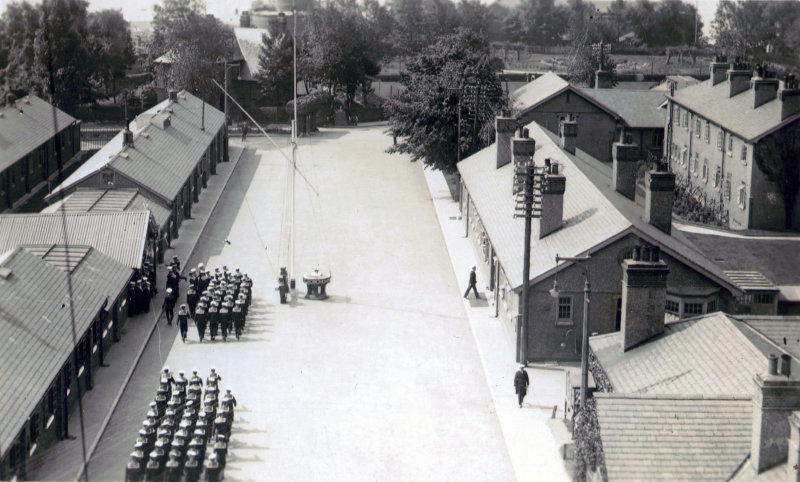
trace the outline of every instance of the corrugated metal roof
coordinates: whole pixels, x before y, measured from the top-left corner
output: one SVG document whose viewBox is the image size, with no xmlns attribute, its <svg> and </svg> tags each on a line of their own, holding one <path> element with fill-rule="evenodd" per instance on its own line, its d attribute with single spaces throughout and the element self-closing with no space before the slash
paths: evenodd
<svg viewBox="0 0 800 482">
<path fill-rule="evenodd" d="M 234 27 L 234 33 L 238 45 L 244 60 L 239 77 L 242 80 L 246 80 L 251 81 L 256 79 L 260 72 L 260 66 L 259 57 L 261 50 L 263 34 L 270 38 L 269 30 L 258 28 L 248 28 Z"/>
<path fill-rule="evenodd" d="M 0 214 L 0 252 L 5 252 L 22 245 L 53 244 L 88 245 L 126 266 L 135 269 L 140 268 L 147 239 L 149 211 L 133 211 L 118 213 L 100 213 L 66 214 L 54 213 L 24 214 Z M 66 223 L 66 237 L 63 231 Z"/>
<path fill-rule="evenodd" d="M 754 389 L 753 376 L 766 371 L 767 355 L 751 342 L 724 313 L 718 312 L 694 319 L 667 324 L 663 335 L 626 352 L 621 349 L 622 332 L 590 337 L 590 347 L 609 378 L 615 393 L 679 395 L 686 396 L 736 396 L 751 397 Z"/>
<path fill-rule="evenodd" d="M 530 278 L 534 279 L 555 268 L 555 256 L 577 256 L 593 249 L 605 241 L 620 235 L 630 228 L 631 224 L 576 166 L 571 158 L 555 144 L 542 128 L 532 122 L 528 127 L 531 138 L 536 140 L 535 164 L 544 165 L 544 159 L 549 158 L 560 165 L 560 173 L 566 176 L 566 189 L 563 207 L 564 227 L 538 240 L 538 222 L 533 222 L 531 249 L 531 261 Z M 513 219 L 516 203 L 512 193 L 514 171 L 513 162 L 496 169 L 496 143 L 457 164 L 459 170 L 495 250 L 506 275 L 514 288 L 522 285 L 522 270 L 524 235 L 524 219 Z"/>
<path fill-rule="evenodd" d="M 21 99 L 16 100 L 13 104 L 0 108 L 0 171 L 4 170 L 53 137 L 55 133 L 60 132 L 74 123 L 76 119 L 63 112 L 35 95 L 29 95 Z"/>
<path fill-rule="evenodd" d="M 1 266 L 11 270 L 11 275 L 6 278 L 0 276 L 0 332 L 3 338 L 3 348 L 0 352 L 0 386 L 13 388 L 0 391 L 0 445 L 4 453 L 11 446 L 30 415 L 73 350 L 72 321 L 70 312 L 74 312 L 75 330 L 79 337 L 86 331 L 102 308 L 106 297 L 91 284 L 77 276 L 72 276 L 72 311 L 67 281 L 68 273 L 49 264 L 37 256 L 19 247 L 7 257 Z"/>
<path fill-rule="evenodd" d="M 224 125 L 224 113 L 185 91 L 180 91 L 177 103 L 167 99 L 139 116 L 131 124 L 131 129 L 134 133 L 134 147 L 122 147 L 122 133 L 112 140 L 113 146 L 105 146 L 87 162 L 88 166 L 77 171 L 49 194 L 46 199 L 51 200 L 61 191 L 71 188 L 90 175 L 107 166 L 133 181 L 144 189 L 162 197 L 168 203 L 175 199 L 219 131 Z M 164 117 L 169 117 L 169 126 L 162 129 L 160 120 Z"/>
<path fill-rule="evenodd" d="M 777 291 L 777 287 L 761 273 L 757 271 L 742 271 L 726 270 L 725 274 L 744 291 Z"/>
<path fill-rule="evenodd" d="M 42 210 L 41 213 L 53 213 L 60 212 L 62 208 L 68 213 L 103 212 L 120 212 L 150 210 L 155 222 L 160 227 L 164 227 L 168 221 L 171 211 L 163 205 L 148 198 L 136 189 L 105 189 L 79 188 L 62 201 L 58 201 Z"/>
<path fill-rule="evenodd" d="M 736 315 L 736 318 L 755 330 L 781 349 L 786 351 L 796 358 L 800 360 L 800 316 L 777 316 L 755 315 Z"/>
<path fill-rule="evenodd" d="M 752 401 L 748 398 L 719 398 L 627 397 L 614 394 L 598 393 L 596 397 L 598 419 L 608 480 L 727 480 L 742 463 L 750 451 L 752 428 Z"/>
<path fill-rule="evenodd" d="M 663 92 L 651 90 L 634 90 L 600 89 L 578 88 L 584 95 L 603 105 L 622 119 L 629 127 L 638 128 L 664 128 L 666 120 L 666 110 L 659 107 L 666 99 Z"/>
<path fill-rule="evenodd" d="M 728 81 L 724 81 L 712 86 L 710 80 L 678 90 L 671 99 L 689 110 L 697 113 L 703 117 L 750 142 L 754 142 L 761 137 L 771 132 L 778 127 L 800 120 L 800 114 L 781 120 L 781 101 L 776 98 L 765 103 L 757 108 L 753 108 L 753 90 L 749 89 L 729 98 L 730 89 Z"/>
</svg>

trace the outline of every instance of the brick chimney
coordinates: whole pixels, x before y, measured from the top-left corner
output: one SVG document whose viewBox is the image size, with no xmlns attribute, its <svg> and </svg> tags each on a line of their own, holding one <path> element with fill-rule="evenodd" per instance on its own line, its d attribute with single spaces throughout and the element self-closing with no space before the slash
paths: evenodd
<svg viewBox="0 0 800 482">
<path fill-rule="evenodd" d="M 718 84 L 726 79 L 726 72 L 729 67 L 726 56 L 715 56 L 714 59 L 710 65 L 712 86 Z"/>
<path fill-rule="evenodd" d="M 128 147 L 133 148 L 134 146 L 133 132 L 126 125 L 125 129 L 123 131 L 123 147 Z"/>
<path fill-rule="evenodd" d="M 645 211 L 644 220 L 654 226 L 669 234 L 671 233 L 672 210 L 674 201 L 675 179 L 675 174 L 670 172 L 649 171 L 646 177 L 645 188 L 646 193 L 645 202 Z"/>
<path fill-rule="evenodd" d="M 635 196 L 637 161 L 639 157 L 638 145 L 633 143 L 631 135 L 623 130 L 620 136 L 620 140 L 612 144 L 612 159 L 613 157 L 611 186 L 614 190 L 633 200 Z"/>
<path fill-rule="evenodd" d="M 517 121 L 512 117 L 506 115 L 502 115 L 495 118 L 496 134 L 496 143 L 497 159 L 496 168 L 499 168 L 511 162 L 511 139 L 517 126 Z"/>
<path fill-rule="evenodd" d="M 755 75 L 750 81 L 753 92 L 753 109 L 757 108 L 767 102 L 771 101 L 777 97 L 777 90 L 779 86 L 778 80 L 774 78 L 761 66 L 756 66 Z"/>
<path fill-rule="evenodd" d="M 570 114 L 568 114 L 567 118 L 561 121 L 559 125 L 559 131 L 561 148 L 565 151 L 575 155 L 576 142 L 578 130 L 577 120 Z"/>
<path fill-rule="evenodd" d="M 626 351 L 664 332 L 667 277 L 669 269 L 665 262 L 660 259 L 660 248 L 656 246 L 652 247 L 638 247 L 634 247 L 632 259 L 623 260 L 622 301 L 621 330 L 622 334 L 622 350 Z"/>
<path fill-rule="evenodd" d="M 545 159 L 545 169 L 546 173 L 544 177 L 542 186 L 541 215 L 539 219 L 539 239 L 543 238 L 549 234 L 561 228 L 563 224 L 563 208 L 566 177 L 559 173 L 559 165 L 551 162 L 551 159 Z"/>
<path fill-rule="evenodd" d="M 788 453 L 787 466 L 790 468 L 800 465 L 800 412 L 796 411 L 790 415 L 789 420 L 790 431 L 788 443 Z M 800 482 L 800 470 L 791 470 L 789 480 L 795 482 Z"/>
<path fill-rule="evenodd" d="M 613 72 L 606 70 L 598 70 L 595 74 L 595 89 L 609 89 L 613 88 Z"/>
<path fill-rule="evenodd" d="M 737 58 L 737 62 L 731 63 L 730 68 L 727 72 L 727 76 L 729 87 L 729 97 L 733 97 L 742 92 L 749 89 L 750 85 L 750 79 L 752 72 L 746 64 L 739 62 Z"/>
<path fill-rule="evenodd" d="M 781 103 L 781 121 L 800 113 L 800 83 L 793 73 L 789 75 L 785 76 L 783 83 L 778 92 L 778 97 Z"/>
<path fill-rule="evenodd" d="M 178 102 L 178 91 L 174 89 L 170 89 L 168 93 L 168 97 L 171 102 Z"/>
<path fill-rule="evenodd" d="M 757 473 L 760 473 L 782 463 L 793 456 L 789 453 L 793 412 L 800 409 L 800 380 L 791 379 L 791 356 L 784 354 L 780 356 L 780 365 L 776 366 L 774 355 L 770 355 L 767 374 L 758 374 L 754 377 L 755 391 L 753 398 L 753 419 L 750 456 L 751 462 Z"/>
<path fill-rule="evenodd" d="M 527 128 L 518 129 L 516 136 L 510 141 L 512 157 L 515 167 L 527 165 L 531 163 L 535 150 L 536 143 L 535 140 L 529 137 L 529 132 Z"/>
</svg>

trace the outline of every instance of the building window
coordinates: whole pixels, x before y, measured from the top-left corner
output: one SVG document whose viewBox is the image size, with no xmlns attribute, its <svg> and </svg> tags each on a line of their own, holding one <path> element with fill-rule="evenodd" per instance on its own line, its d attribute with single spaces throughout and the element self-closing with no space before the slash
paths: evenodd
<svg viewBox="0 0 800 482">
<path fill-rule="evenodd" d="M 726 176 L 725 185 L 725 189 L 724 193 L 726 200 L 730 201 L 731 197 L 731 174 L 727 172 Z"/>
<path fill-rule="evenodd" d="M 738 204 L 743 211 L 746 207 L 746 184 L 742 183 L 738 190 Z"/>
<path fill-rule="evenodd" d="M 706 143 L 709 143 L 710 141 L 710 124 L 707 120 L 705 123 L 705 139 Z"/>
<path fill-rule="evenodd" d="M 694 173 L 696 177 L 697 176 L 697 172 L 699 161 L 699 153 L 697 152 L 695 152 L 694 160 L 692 166 L 692 173 Z"/>
<path fill-rule="evenodd" d="M 676 301 L 667 299 L 665 303 L 665 311 L 670 314 L 677 316 L 679 316 L 679 303 Z"/>
<path fill-rule="evenodd" d="M 31 444 L 35 443 L 38 437 L 39 433 L 39 413 L 33 413 L 29 420 L 29 426 L 30 442 Z"/>
<path fill-rule="evenodd" d="M 744 165 L 748 164 L 747 163 L 747 147 L 746 145 L 742 145 L 741 154 L 741 160 Z"/>
<path fill-rule="evenodd" d="M 720 151 L 722 151 L 723 143 L 723 137 L 724 133 L 720 130 L 718 133 L 717 140 L 717 149 Z"/>
<path fill-rule="evenodd" d="M 773 295 L 768 293 L 753 293 L 753 304 L 773 304 Z"/>
<path fill-rule="evenodd" d="M 708 302 L 707 305 L 706 313 L 712 313 L 717 311 L 717 301 L 716 299 Z"/>
<path fill-rule="evenodd" d="M 558 320 L 572 320 L 572 297 L 559 297 L 558 302 Z"/>
<path fill-rule="evenodd" d="M 703 314 L 703 303 L 684 303 L 684 316 L 698 315 Z"/>
<path fill-rule="evenodd" d="M 718 166 L 715 171 L 714 180 L 714 186 L 717 190 L 718 189 L 720 188 L 721 180 L 721 168 Z"/>
<path fill-rule="evenodd" d="M 728 141 L 727 145 L 728 155 L 732 157 L 733 153 L 733 136 L 730 134 L 728 134 Z"/>
<path fill-rule="evenodd" d="M 664 132 L 658 132 L 654 134 L 653 139 L 653 147 L 659 148 L 663 147 L 664 136 Z"/>
<path fill-rule="evenodd" d="M 708 162 L 707 158 L 704 158 L 702 168 L 702 178 L 705 183 L 709 182 L 708 181 Z"/>
<path fill-rule="evenodd" d="M 683 115 L 682 124 L 685 129 L 688 130 L 689 124 L 689 113 L 688 111 L 684 111 Z"/>
<path fill-rule="evenodd" d="M 115 181 L 114 171 L 110 172 L 107 171 L 102 173 L 102 180 L 104 184 L 109 185 L 113 185 Z"/>
<path fill-rule="evenodd" d="M 696 119 L 695 124 L 695 133 L 696 137 L 700 138 L 701 134 L 701 124 L 700 119 Z"/>
<path fill-rule="evenodd" d="M 679 125 L 680 119 L 680 107 L 676 105 L 674 109 L 674 123 L 677 127 Z"/>
<path fill-rule="evenodd" d="M 682 151 L 682 155 L 681 162 L 682 165 L 686 165 L 687 163 L 688 154 L 688 150 L 685 146 Z"/>
</svg>

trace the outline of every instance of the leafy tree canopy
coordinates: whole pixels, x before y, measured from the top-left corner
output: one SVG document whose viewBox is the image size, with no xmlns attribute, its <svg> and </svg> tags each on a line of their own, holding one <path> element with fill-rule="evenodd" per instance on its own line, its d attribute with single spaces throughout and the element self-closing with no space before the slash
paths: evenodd
<svg viewBox="0 0 800 482">
<path fill-rule="evenodd" d="M 390 131 L 398 140 L 387 152 L 409 153 L 413 160 L 422 160 L 428 166 L 446 172 L 454 172 L 459 154 L 462 158 L 470 155 L 492 142 L 494 115 L 508 104 L 497 76 L 491 65 L 488 44 L 484 38 L 462 29 L 453 34 L 446 36 L 411 59 L 401 80 L 405 88 L 400 94 L 387 102 L 386 111 L 390 121 Z M 461 136 L 457 135 L 460 116 Z"/>
</svg>

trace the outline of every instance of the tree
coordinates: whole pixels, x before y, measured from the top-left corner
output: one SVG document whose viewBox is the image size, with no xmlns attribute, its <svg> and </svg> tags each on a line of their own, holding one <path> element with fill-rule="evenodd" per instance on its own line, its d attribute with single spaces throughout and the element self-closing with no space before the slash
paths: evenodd
<svg viewBox="0 0 800 482">
<path fill-rule="evenodd" d="M 774 41 L 774 26 L 766 14 L 766 3 L 753 1 L 734 2 L 727 0 L 722 0 L 718 5 L 712 27 L 717 48 L 733 56 L 737 56 L 759 62 L 765 59 L 768 45 Z"/>
<path fill-rule="evenodd" d="M 610 72 L 612 77 L 616 67 L 616 62 L 610 56 L 610 45 L 606 44 L 596 43 L 597 44 L 585 45 L 577 48 L 574 59 L 569 67 L 569 79 L 571 83 L 586 85 L 591 88 L 595 87 L 595 75 L 598 70 L 602 70 Z"/>
<path fill-rule="evenodd" d="M 168 81 L 173 88 L 184 88 L 200 95 L 205 98 L 216 98 L 217 89 L 211 80 L 222 80 L 225 62 L 233 57 L 236 51 L 235 40 L 232 29 L 210 15 L 205 15 L 205 5 L 199 0 L 163 0 L 163 5 L 154 5 L 153 28 L 153 36 L 151 48 L 151 57 L 155 58 L 164 55 L 168 65 L 167 71 Z"/>
<path fill-rule="evenodd" d="M 28 93 L 35 83 L 33 79 L 36 35 L 41 21 L 41 11 L 26 1 L 9 3 L 3 13 L 0 23 L 0 86 L 2 86 L 4 96 L 10 92 L 19 95 Z"/>
<path fill-rule="evenodd" d="M 531 45 L 558 45 L 561 41 L 561 37 L 566 33 L 568 24 L 568 10 L 564 7 L 555 5 L 554 0 L 524 0 L 505 20 L 516 40 Z"/>
<path fill-rule="evenodd" d="M 335 3 L 330 3 L 323 8 L 312 11 L 308 24 L 305 43 L 308 47 L 308 56 L 309 74 L 326 86 L 333 95 L 339 88 L 344 91 L 346 108 L 350 109 L 358 89 L 368 85 L 370 76 L 378 75 L 380 69 L 378 63 L 381 59 L 380 42 L 377 38 L 381 35 L 365 17 L 354 0 L 342 0 Z"/>
<path fill-rule="evenodd" d="M 271 97 L 275 105 L 282 105 L 292 98 L 294 86 L 293 43 L 291 36 L 285 30 L 270 37 L 263 35 L 259 61 L 260 69 L 259 80 L 264 94 Z"/>
<path fill-rule="evenodd" d="M 88 44 L 95 69 L 106 87 L 106 91 L 116 96 L 116 82 L 125 77 L 126 70 L 131 67 L 136 59 L 130 34 L 130 26 L 123 16 L 121 10 L 112 10 L 108 9 L 90 13 L 88 19 L 88 32 L 89 40 Z"/>
<path fill-rule="evenodd" d="M 455 171 L 459 151 L 462 157 L 472 154 L 490 143 L 493 138 L 494 115 L 508 105 L 498 77 L 491 67 L 488 44 L 486 40 L 468 31 L 461 29 L 454 34 L 444 37 L 411 59 L 401 81 L 405 88 L 398 96 L 388 100 L 385 110 L 390 120 L 390 131 L 399 141 L 387 151 L 410 154 L 413 160 L 422 159 L 425 164 L 439 170 L 450 173 Z M 461 121 L 461 137 L 458 136 L 459 106 Z"/>
<path fill-rule="evenodd" d="M 800 189 L 800 133 L 797 128 L 793 129 L 782 129 L 759 142 L 754 154 L 757 167 L 766 175 L 767 179 L 776 185 L 784 203 L 785 229 L 791 229 L 794 216 L 795 207 Z"/>
</svg>

